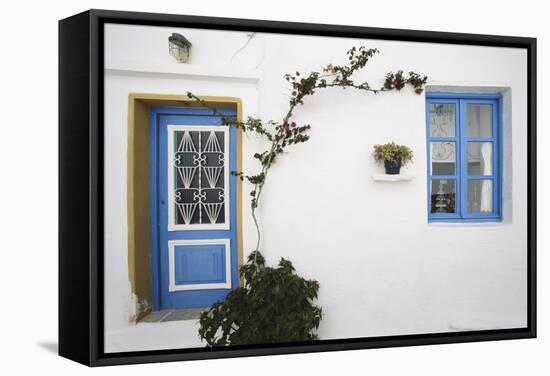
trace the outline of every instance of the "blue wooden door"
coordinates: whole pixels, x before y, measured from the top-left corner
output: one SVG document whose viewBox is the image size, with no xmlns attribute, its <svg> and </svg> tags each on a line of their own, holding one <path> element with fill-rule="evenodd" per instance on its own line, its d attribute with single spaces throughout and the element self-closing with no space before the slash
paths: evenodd
<svg viewBox="0 0 550 376">
<path fill-rule="evenodd" d="M 238 259 L 236 229 L 236 177 L 230 174 L 236 169 L 236 129 L 221 125 L 219 116 L 212 116 L 212 110 L 207 108 L 151 107 L 150 130 L 151 179 L 151 217 L 153 306 L 154 310 L 197 307 L 207 307 L 217 301 L 223 301 L 227 293 L 238 286 Z M 217 110 L 227 116 L 235 116 L 235 110 Z"/>
</svg>

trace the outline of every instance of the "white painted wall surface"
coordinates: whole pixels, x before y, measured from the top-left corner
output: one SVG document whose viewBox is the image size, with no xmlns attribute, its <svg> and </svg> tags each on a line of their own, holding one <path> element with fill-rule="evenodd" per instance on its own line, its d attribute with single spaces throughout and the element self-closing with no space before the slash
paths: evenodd
<svg viewBox="0 0 550 376">
<path fill-rule="evenodd" d="M 288 108 L 289 87 L 282 77 L 287 72 L 316 70 L 329 63 L 345 63 L 345 51 L 355 44 L 378 48 L 382 52 L 371 61 L 362 77 L 379 86 L 385 73 L 395 69 L 413 70 L 430 75 L 430 90 L 501 91 L 504 97 L 504 222 L 491 224 L 427 224 L 425 97 L 408 90 L 376 96 L 351 90 L 326 89 L 307 99 L 305 106 L 295 111 L 295 122 L 312 124 L 310 142 L 291 148 L 270 171 L 259 213 L 263 231 L 262 251 L 270 264 L 282 257 L 290 258 L 301 275 L 320 281 L 319 303 L 325 313 L 318 333 L 322 339 L 518 327 L 526 323 L 526 54 L 514 49 L 258 34 L 241 50 L 248 40 L 247 33 L 110 25 L 106 28 L 105 131 L 105 297 L 106 351 L 116 351 L 198 345 L 195 328 L 186 324 L 195 342 L 181 336 L 169 338 L 170 330 L 151 330 L 142 325 L 131 326 L 128 321 L 133 312 L 127 269 L 126 155 L 127 147 L 127 97 L 132 92 L 185 94 L 188 90 L 200 95 L 235 96 L 243 99 L 244 115 L 279 120 Z M 412 147 L 416 161 L 405 170 L 415 178 L 407 182 L 376 182 L 370 177 L 383 170 L 371 158 L 372 145 L 394 140 Z M 181 66 L 168 55 L 167 36 L 177 30 L 193 42 L 191 64 Z M 244 172 L 256 172 L 257 165 L 250 155 L 266 146 L 254 137 L 244 137 L 243 154 Z M 247 208 L 244 209 L 244 254 L 254 248 L 255 236 Z"/>
</svg>

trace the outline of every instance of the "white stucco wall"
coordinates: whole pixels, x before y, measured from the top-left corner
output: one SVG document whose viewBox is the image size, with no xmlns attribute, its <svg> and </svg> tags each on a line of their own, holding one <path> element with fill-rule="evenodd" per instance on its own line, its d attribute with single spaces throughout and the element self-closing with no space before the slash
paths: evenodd
<svg viewBox="0 0 550 376">
<path fill-rule="evenodd" d="M 350 90 L 326 89 L 307 99 L 306 105 L 295 111 L 295 122 L 312 124 L 310 142 L 292 148 L 272 167 L 259 212 L 263 231 L 262 251 L 270 264 L 282 257 L 290 258 L 301 275 L 320 281 L 319 303 L 325 312 L 319 331 L 321 339 L 519 327 L 526 325 L 526 51 L 511 49 L 317 37 L 256 34 L 247 44 L 248 33 L 151 27 L 108 25 L 105 34 L 105 214 L 105 318 L 107 351 L 201 345 L 195 341 L 167 339 L 167 332 L 128 324 L 134 306 L 128 282 L 126 184 L 127 109 L 128 93 L 158 93 L 233 96 L 242 98 L 244 114 L 279 121 L 288 108 L 289 88 L 282 75 L 289 72 L 317 70 L 329 63 L 345 63 L 345 51 L 355 44 L 378 48 L 381 53 L 373 59 L 361 77 L 378 86 L 389 70 L 414 70 L 430 76 L 429 90 L 480 91 L 501 91 L 504 97 L 504 133 L 503 222 L 488 224 L 436 224 L 427 222 L 427 193 L 425 97 L 408 90 L 375 95 Z M 415 152 L 415 163 L 405 168 L 414 178 L 407 182 L 375 182 L 372 175 L 383 171 L 371 158 L 372 145 L 393 140 L 410 146 Z M 167 36 L 177 30 L 193 42 L 191 64 L 179 65 L 168 55 Z M 252 152 L 266 147 L 256 138 L 245 137 L 243 147 L 244 172 L 256 172 L 256 161 L 251 158 Z M 246 254 L 254 247 L 255 237 L 247 208 L 244 210 L 244 249 Z"/>
</svg>

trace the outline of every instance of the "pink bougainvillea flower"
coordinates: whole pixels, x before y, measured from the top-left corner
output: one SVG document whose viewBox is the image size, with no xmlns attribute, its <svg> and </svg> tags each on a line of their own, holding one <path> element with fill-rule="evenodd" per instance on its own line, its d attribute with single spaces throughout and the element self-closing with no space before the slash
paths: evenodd
<svg viewBox="0 0 550 376">
<path fill-rule="evenodd" d="M 291 125 L 291 127 L 294 127 L 292 128 L 296 127 L 296 123 L 294 122 L 292 122 Z"/>
<path fill-rule="evenodd" d="M 294 90 L 292 93 L 293 96 L 296 96 L 297 94 L 296 90 L 295 92 Z"/>
</svg>

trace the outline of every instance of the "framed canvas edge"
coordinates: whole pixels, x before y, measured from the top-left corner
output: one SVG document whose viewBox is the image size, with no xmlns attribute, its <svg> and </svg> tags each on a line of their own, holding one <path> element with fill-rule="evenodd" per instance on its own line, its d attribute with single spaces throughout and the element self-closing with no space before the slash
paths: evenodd
<svg viewBox="0 0 550 376">
<path fill-rule="evenodd" d="M 466 332 L 422 334 L 389 336 L 383 337 L 353 338 L 334 340 L 323 340 L 312 342 L 241 346 L 235 346 L 220 348 L 196 348 L 130 352 L 112 353 L 104 354 L 93 362 L 90 366 L 100 366 L 192 360 L 199 360 L 241 357 L 291 354 L 336 351 L 361 350 L 394 347 L 402 347 L 490 341 L 536 338 L 536 333 L 527 328 L 492 330 Z"/>
<path fill-rule="evenodd" d="M 536 184 L 536 71 L 537 67 L 536 38 L 393 29 L 270 21 L 149 13 L 114 11 L 93 9 L 87 11 L 89 32 L 89 146 L 89 249 L 85 256 L 89 262 L 89 306 L 88 319 L 89 337 L 83 339 L 85 348 L 89 349 L 89 360 L 70 358 L 90 366 L 237 357 L 377 348 L 532 338 L 536 337 Z M 252 30 L 264 32 L 369 38 L 374 39 L 523 48 L 527 50 L 528 160 L 528 191 L 527 306 L 527 324 L 526 328 L 390 336 L 386 337 L 351 338 L 339 340 L 322 340 L 309 343 L 226 347 L 222 348 L 198 348 L 115 353 L 104 353 L 103 251 L 103 60 L 103 23 L 114 23 L 168 26 L 178 26 L 230 30 Z M 60 236 L 62 223 L 66 227 L 68 219 L 60 217 Z M 71 286 L 59 286 L 60 291 L 70 290 Z M 60 175 L 63 162 L 60 158 Z"/>
</svg>

